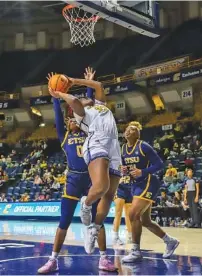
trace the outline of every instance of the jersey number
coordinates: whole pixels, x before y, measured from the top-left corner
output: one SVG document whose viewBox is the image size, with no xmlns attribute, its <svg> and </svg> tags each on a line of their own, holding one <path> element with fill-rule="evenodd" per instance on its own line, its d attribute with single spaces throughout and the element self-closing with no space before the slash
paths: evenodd
<svg viewBox="0 0 202 276">
<path fill-rule="evenodd" d="M 77 148 L 77 156 L 79 157 L 83 157 L 82 150 L 82 146 L 81 145 L 77 145 L 76 150 Z"/>
</svg>

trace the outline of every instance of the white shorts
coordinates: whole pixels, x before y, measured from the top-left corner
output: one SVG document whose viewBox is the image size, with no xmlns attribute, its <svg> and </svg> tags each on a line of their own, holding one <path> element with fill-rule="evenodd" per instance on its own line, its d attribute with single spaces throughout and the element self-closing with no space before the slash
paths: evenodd
<svg viewBox="0 0 202 276">
<path fill-rule="evenodd" d="M 109 173 L 115 175 L 120 176 L 121 156 L 121 152 L 119 143 L 117 139 L 115 138 L 103 137 L 103 135 L 99 133 L 91 133 L 88 138 L 86 138 L 83 148 L 83 156 L 85 161 L 88 166 L 91 161 L 92 161 L 98 158 L 105 158 L 109 160 Z"/>
</svg>

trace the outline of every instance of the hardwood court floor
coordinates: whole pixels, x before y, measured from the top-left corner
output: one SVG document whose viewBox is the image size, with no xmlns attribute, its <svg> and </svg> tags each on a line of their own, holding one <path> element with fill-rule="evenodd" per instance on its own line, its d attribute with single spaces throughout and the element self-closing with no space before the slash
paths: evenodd
<svg viewBox="0 0 202 276">
<path fill-rule="evenodd" d="M 174 236 L 180 240 L 180 245 L 173 256 L 168 260 L 163 260 L 162 255 L 165 247 L 162 241 L 146 230 L 143 231 L 142 246 L 144 258 L 142 264 L 122 265 L 121 262 L 123 255 L 127 254 L 127 250 L 131 247 L 128 245 L 121 247 L 112 247 L 112 224 L 106 224 L 106 229 L 108 249 L 108 253 L 119 269 L 117 274 L 122 275 L 177 275 L 201 275 L 202 259 L 202 229 L 168 228 L 165 229 L 170 235 Z M 47 261 L 48 257 L 51 253 L 57 223 L 53 222 L 19 221 L 0 221 L 0 275 L 36 275 L 37 269 Z M 57 275 L 65 275 L 69 274 L 76 275 L 86 275 L 90 274 L 99 275 L 104 275 L 98 269 L 99 253 L 97 249 L 93 255 L 87 255 L 83 248 L 83 234 L 81 224 L 72 224 L 59 259 L 60 270 Z M 120 231 L 120 237 L 124 240 L 126 234 L 124 225 Z"/>
</svg>

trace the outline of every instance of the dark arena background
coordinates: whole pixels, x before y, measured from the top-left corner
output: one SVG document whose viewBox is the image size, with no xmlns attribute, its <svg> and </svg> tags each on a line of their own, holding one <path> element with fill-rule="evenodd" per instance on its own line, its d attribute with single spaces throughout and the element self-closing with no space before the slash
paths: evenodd
<svg viewBox="0 0 202 276">
<path fill-rule="evenodd" d="M 91 256 L 84 251 L 84 228 L 80 220 L 80 202 L 75 210 L 73 222 L 70 226 L 63 246 L 58 258 L 59 270 L 50 274 L 52 275 L 201 275 L 202 271 L 202 183 L 202 20 L 202 1 L 110 1 L 17 1 L 0 1 L 0 238 L 0 275 L 36 275 L 39 268 L 47 262 L 51 254 L 56 230 L 60 219 L 61 201 L 68 171 L 66 159 L 57 136 L 52 98 L 49 93 L 46 78 L 49 72 L 61 73 L 74 78 L 82 78 L 86 67 L 93 67 L 96 71 L 95 79 L 102 82 L 106 96 L 108 108 L 112 111 L 117 123 L 120 145 L 125 142 L 124 132 L 129 122 L 138 121 L 143 127 L 141 138 L 152 146 L 164 162 L 164 170 L 158 173 L 161 186 L 156 202 L 152 205 L 152 219 L 158 223 L 171 235 L 179 239 L 180 244 L 171 259 L 163 259 L 162 255 L 165 249 L 163 242 L 144 229 L 142 240 L 143 258 L 142 262 L 123 266 L 121 259 L 132 247 L 128 242 L 123 211 L 119 235 L 124 244 L 114 244 L 113 222 L 115 214 L 115 202 L 112 203 L 105 225 L 107 244 L 107 253 L 111 261 L 117 268 L 116 272 L 105 272 L 99 269 L 98 265 L 100 257 L 98 248 Z M 199 196 L 194 197 L 192 205 L 185 200 L 186 181 L 191 178 L 196 185 Z M 69 92 L 78 97 L 86 97 L 86 87 L 72 87 Z M 72 116 L 72 111 L 61 101 L 63 116 Z M 66 8 L 69 3 L 72 7 Z"/>
</svg>

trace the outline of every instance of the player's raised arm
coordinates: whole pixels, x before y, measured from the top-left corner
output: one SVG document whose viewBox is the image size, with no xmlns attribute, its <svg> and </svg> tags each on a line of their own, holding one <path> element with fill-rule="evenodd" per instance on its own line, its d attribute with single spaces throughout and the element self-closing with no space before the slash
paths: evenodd
<svg viewBox="0 0 202 276">
<path fill-rule="evenodd" d="M 58 137 L 61 143 L 63 141 L 65 136 L 64 119 L 60 104 L 60 100 L 56 98 L 53 97 L 53 105 L 55 116 L 55 121 L 57 133 Z M 49 80 L 53 75 L 53 73 L 50 74 L 49 73 L 47 79 Z M 48 89 L 50 90 L 50 86 Z"/>
<path fill-rule="evenodd" d="M 71 81 L 73 85 L 86 86 L 94 89 L 95 91 L 95 99 L 98 101 L 102 102 L 106 102 L 106 98 L 102 84 L 102 83 L 97 81 L 84 79 L 74 79 L 70 78 L 70 82 Z"/>
<path fill-rule="evenodd" d="M 83 106 L 80 100 L 72 95 L 63 93 L 61 92 L 55 91 L 54 93 L 58 96 L 56 97 L 62 98 L 69 106 L 70 104 L 70 106 L 75 114 L 81 117 L 84 117 L 85 113 L 84 107 Z"/>
</svg>

